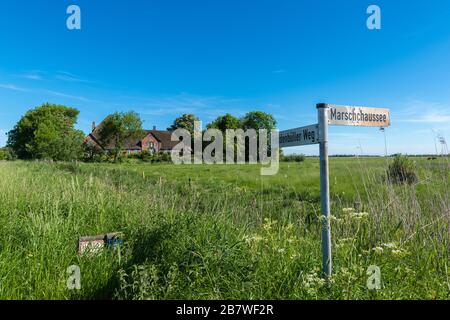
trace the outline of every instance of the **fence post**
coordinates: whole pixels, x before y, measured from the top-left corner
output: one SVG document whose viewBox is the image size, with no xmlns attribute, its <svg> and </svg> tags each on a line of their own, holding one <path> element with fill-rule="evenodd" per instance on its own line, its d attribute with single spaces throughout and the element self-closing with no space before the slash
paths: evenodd
<svg viewBox="0 0 450 320">
<path fill-rule="evenodd" d="M 330 213 L 329 177 L 328 150 L 328 115 L 329 105 L 322 103 L 317 105 L 318 112 L 319 134 L 320 140 L 319 144 L 320 150 L 320 183 L 321 201 L 322 223 L 322 245 L 323 267 L 323 273 L 329 278 L 332 274 L 332 265 L 331 242 Z"/>
</svg>

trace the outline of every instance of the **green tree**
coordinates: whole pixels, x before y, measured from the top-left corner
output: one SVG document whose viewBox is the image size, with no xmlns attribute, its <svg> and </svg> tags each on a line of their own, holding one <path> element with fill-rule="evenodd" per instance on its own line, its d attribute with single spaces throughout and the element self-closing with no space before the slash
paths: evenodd
<svg viewBox="0 0 450 320">
<path fill-rule="evenodd" d="M 270 155 L 271 153 L 271 130 L 276 129 L 276 122 L 275 118 L 271 114 L 260 111 L 253 111 L 247 113 L 241 120 L 242 126 L 244 130 L 255 129 L 259 140 L 259 129 L 267 129 L 267 139 L 268 143 L 267 148 L 267 154 Z M 248 158 L 248 154 L 249 148 L 248 141 L 246 141 L 246 159 Z M 258 145 L 258 159 L 259 157 L 259 143 Z"/>
<path fill-rule="evenodd" d="M 28 111 L 8 134 L 8 142 L 7 144 L 20 159 L 48 159 L 64 161 L 68 161 L 81 158 L 83 153 L 82 148 L 82 143 L 84 136 L 83 131 L 73 129 L 79 113 L 78 109 L 70 108 L 65 106 L 46 103 L 39 107 Z"/>
<path fill-rule="evenodd" d="M 209 129 L 217 129 L 225 133 L 227 129 L 237 129 L 241 128 L 241 121 L 237 118 L 228 113 L 226 115 L 220 116 L 214 120 L 214 121 L 207 125 L 208 130 Z"/>
<path fill-rule="evenodd" d="M 250 129 L 254 129 L 257 131 L 260 129 L 266 129 L 269 131 L 276 128 L 276 122 L 275 118 L 271 114 L 260 111 L 253 111 L 246 114 L 241 120 L 243 129 L 246 130 Z"/>
<path fill-rule="evenodd" d="M 124 113 L 122 112 L 117 112 L 108 116 L 103 122 L 99 131 L 99 135 L 100 141 L 103 146 L 110 146 L 114 156 L 114 160 L 116 160 L 124 149 L 125 143 L 127 139 L 141 137 L 144 133 L 142 126 L 142 121 L 140 117 L 137 113 L 132 111 Z"/>
<path fill-rule="evenodd" d="M 190 132 L 191 136 L 193 136 L 194 128 L 194 121 L 199 121 L 199 118 L 192 114 L 185 114 L 180 117 L 176 118 L 173 123 L 167 130 L 172 131 L 176 130 L 177 129 L 185 129 Z"/>
<path fill-rule="evenodd" d="M 223 155 L 225 161 L 226 155 L 226 130 L 230 129 L 233 130 L 240 129 L 241 127 L 241 121 L 237 118 L 228 113 L 224 115 L 217 117 L 214 121 L 207 125 L 207 129 L 215 129 L 220 130 L 223 134 Z M 209 143 L 205 142 L 203 145 L 203 148 L 207 148 L 206 147 Z M 236 144 L 237 143 L 233 142 L 235 146 L 235 150 L 237 150 Z"/>
</svg>

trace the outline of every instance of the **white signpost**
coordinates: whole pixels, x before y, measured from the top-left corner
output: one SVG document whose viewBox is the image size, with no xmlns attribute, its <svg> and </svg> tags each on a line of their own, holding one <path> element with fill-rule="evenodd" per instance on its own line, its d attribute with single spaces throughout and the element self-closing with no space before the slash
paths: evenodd
<svg viewBox="0 0 450 320">
<path fill-rule="evenodd" d="M 329 170 L 328 159 L 328 125 L 355 126 L 380 127 L 386 127 L 390 126 L 390 113 L 388 109 L 373 108 L 331 105 L 330 104 L 317 104 L 318 114 L 318 124 L 279 132 L 280 148 L 315 144 L 319 144 L 320 154 L 320 179 L 321 201 L 322 223 L 322 247 L 323 269 L 324 274 L 329 277 L 332 275 L 331 233 L 330 220 Z"/>
<path fill-rule="evenodd" d="M 315 144 L 319 143 L 319 128 L 318 124 L 313 125 L 299 128 L 279 132 L 279 147 L 290 147 L 308 145 Z"/>
</svg>

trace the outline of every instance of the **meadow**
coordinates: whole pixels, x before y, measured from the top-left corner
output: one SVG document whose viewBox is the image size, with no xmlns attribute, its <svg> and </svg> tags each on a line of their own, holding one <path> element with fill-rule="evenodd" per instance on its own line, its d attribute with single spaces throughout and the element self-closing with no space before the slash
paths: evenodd
<svg viewBox="0 0 450 320">
<path fill-rule="evenodd" d="M 419 181 L 411 185 L 392 184 L 387 181 L 386 171 L 390 158 L 330 158 L 332 216 L 332 239 L 334 275 L 328 282 L 321 276 L 321 232 L 318 158 L 307 158 L 303 163 L 282 163 L 278 175 L 261 177 L 257 165 L 194 165 L 178 166 L 167 164 L 100 164 L 32 162 L 0 162 L 0 299 L 448 299 L 450 292 L 449 266 L 450 222 L 449 161 L 445 157 L 434 160 L 415 158 Z M 78 237 L 118 231 L 123 233 L 123 246 L 93 255 L 77 255 Z M 69 265 L 78 265 L 81 270 L 81 290 L 69 290 L 66 285 Z M 372 291 L 367 288 L 367 270 L 373 264 L 381 269 L 381 289 Z"/>
</svg>

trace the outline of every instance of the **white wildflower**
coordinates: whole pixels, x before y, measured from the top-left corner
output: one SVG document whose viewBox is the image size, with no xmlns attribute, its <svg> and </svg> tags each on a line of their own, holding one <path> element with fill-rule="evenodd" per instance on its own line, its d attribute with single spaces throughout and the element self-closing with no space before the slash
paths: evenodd
<svg viewBox="0 0 450 320">
<path fill-rule="evenodd" d="M 369 216 L 369 213 L 365 212 L 358 212 L 360 213 L 352 212 L 354 213 L 350 213 L 350 217 L 358 220 L 365 218 Z"/>
<path fill-rule="evenodd" d="M 388 243 L 382 244 L 383 247 L 391 249 L 396 249 L 397 247 L 397 245 L 396 244 L 392 242 L 393 243 Z"/>
<path fill-rule="evenodd" d="M 376 247 L 372 249 L 375 253 L 379 254 L 383 253 L 384 249 L 381 247 Z"/>
</svg>

